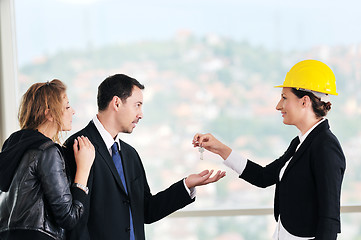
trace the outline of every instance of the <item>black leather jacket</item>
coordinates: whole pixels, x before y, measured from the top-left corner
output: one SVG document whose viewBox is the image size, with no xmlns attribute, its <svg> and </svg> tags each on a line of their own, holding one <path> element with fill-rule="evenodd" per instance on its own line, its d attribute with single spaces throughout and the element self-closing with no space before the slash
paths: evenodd
<svg viewBox="0 0 361 240">
<path fill-rule="evenodd" d="M 65 239 L 64 229 L 69 229 L 73 228 L 81 217 L 84 210 L 83 203 L 88 196 L 83 191 L 77 188 L 69 188 L 69 182 L 66 175 L 64 160 L 62 155 L 60 146 L 51 141 L 47 141 L 35 149 L 26 150 L 21 159 L 8 191 L 4 192 L 0 192 L 0 232 L 19 229 L 34 230 L 42 232 L 56 239 Z"/>
</svg>

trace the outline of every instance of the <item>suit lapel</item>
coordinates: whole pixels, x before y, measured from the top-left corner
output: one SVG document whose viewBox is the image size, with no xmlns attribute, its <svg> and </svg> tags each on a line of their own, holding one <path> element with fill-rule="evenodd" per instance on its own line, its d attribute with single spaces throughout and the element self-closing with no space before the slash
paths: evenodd
<svg viewBox="0 0 361 240">
<path fill-rule="evenodd" d="M 116 168 L 112 158 L 101 136 L 95 126 L 93 122 L 91 121 L 88 126 L 89 126 L 92 137 L 91 138 L 95 140 L 91 142 L 94 146 L 96 151 L 100 157 L 99 158 L 104 161 L 110 170 L 116 181 L 116 182 L 125 194 L 126 193 Z"/>
<path fill-rule="evenodd" d="M 132 158 L 129 151 L 129 147 L 126 146 L 123 141 L 120 140 L 120 152 L 122 160 L 123 166 L 123 170 L 125 177 L 127 186 L 128 194 L 129 195 L 131 195 L 130 181 L 131 181 L 132 177 L 135 174 L 132 174 L 132 170 L 133 168 L 131 162 Z"/>
<path fill-rule="evenodd" d="M 328 121 L 327 119 L 319 125 L 314 129 L 313 129 L 302 143 L 298 150 L 296 151 L 286 169 L 282 178 L 284 178 L 289 171 L 299 159 L 301 159 L 302 156 L 306 149 L 308 149 L 311 144 L 315 138 L 319 133 L 328 129 L 329 127 Z"/>
</svg>

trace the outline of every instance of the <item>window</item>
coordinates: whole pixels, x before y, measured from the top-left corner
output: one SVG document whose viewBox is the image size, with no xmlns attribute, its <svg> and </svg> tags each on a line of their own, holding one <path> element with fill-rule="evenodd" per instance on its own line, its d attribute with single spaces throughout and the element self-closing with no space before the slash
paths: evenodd
<svg viewBox="0 0 361 240">
<path fill-rule="evenodd" d="M 124 73 L 137 79 L 145 85 L 144 118 L 131 135 L 122 137 L 137 149 L 144 163 L 151 189 L 155 193 L 191 173 L 197 173 L 204 169 L 226 169 L 228 177 L 218 183 L 198 188 L 197 201 L 184 210 L 272 207 L 274 188 L 258 189 L 238 179 L 235 173 L 223 166 L 220 158 L 210 153 L 205 153 L 203 161 L 199 160 L 199 152 L 190 145 L 193 135 L 198 132 L 211 132 L 237 151 L 264 165 L 281 155 L 287 147 L 290 140 L 299 132 L 293 127 L 283 125 L 279 114 L 275 109 L 281 91 L 272 87 L 283 82 L 286 72 L 297 62 L 304 59 L 318 59 L 328 64 L 336 75 L 339 96 L 332 98 L 332 110 L 328 116 L 333 131 L 342 144 L 347 160 L 347 170 L 343 184 L 342 205 L 360 204 L 361 197 L 357 190 L 361 185 L 359 174 L 360 167 L 361 119 L 361 77 L 360 72 L 361 34 L 358 30 L 361 17 L 357 12 L 358 4 L 347 0 L 342 5 L 328 1 L 318 1 L 286 2 L 277 0 L 241 1 L 226 0 L 203 1 L 133 1 L 128 3 L 112 0 L 77 1 L 73 0 L 24 1 L 16 0 L 15 5 L 19 74 L 19 97 L 32 83 L 57 78 L 67 83 L 69 99 L 76 112 L 73 123 L 73 131 L 80 130 L 96 113 L 96 99 L 97 87 L 107 76 L 117 73 Z M 225 234 L 235 234 L 234 239 L 264 239 L 270 237 L 275 224 L 271 216 L 203 218 L 169 218 L 147 227 L 148 239 L 159 239 L 159 230 L 164 233 L 164 239 L 176 239 L 176 235 L 190 232 L 186 239 L 203 239 L 207 236 L 218 240 Z M 356 239 L 361 233 L 356 215 L 344 216 L 342 239 Z M 185 227 L 183 232 L 172 231 L 180 224 Z M 187 224 L 190 220 L 196 224 Z"/>
</svg>

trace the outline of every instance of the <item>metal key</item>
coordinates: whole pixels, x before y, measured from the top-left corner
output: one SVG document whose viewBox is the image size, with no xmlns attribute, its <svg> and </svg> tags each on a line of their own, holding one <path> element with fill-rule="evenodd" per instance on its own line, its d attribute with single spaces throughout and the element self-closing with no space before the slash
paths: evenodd
<svg viewBox="0 0 361 240">
<path fill-rule="evenodd" d="M 200 160 L 203 160 L 203 156 L 204 148 L 203 147 L 199 147 L 200 156 Z"/>
</svg>

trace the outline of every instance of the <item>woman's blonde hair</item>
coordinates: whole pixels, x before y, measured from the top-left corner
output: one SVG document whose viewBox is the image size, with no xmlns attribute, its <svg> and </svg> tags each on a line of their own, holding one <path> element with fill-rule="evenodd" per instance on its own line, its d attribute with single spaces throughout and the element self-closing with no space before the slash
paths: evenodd
<svg viewBox="0 0 361 240">
<path fill-rule="evenodd" d="M 60 143 L 59 134 L 62 129 L 62 117 L 64 109 L 63 108 L 63 97 L 66 91 L 66 87 L 64 83 L 57 79 L 43 83 L 36 83 L 32 85 L 22 97 L 21 103 L 19 109 L 18 117 L 21 129 L 37 129 L 39 126 L 47 121 L 46 114 L 47 111 L 52 117 L 57 126 L 57 131 L 55 135 L 52 140 L 56 142 Z"/>
</svg>

